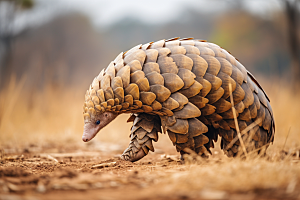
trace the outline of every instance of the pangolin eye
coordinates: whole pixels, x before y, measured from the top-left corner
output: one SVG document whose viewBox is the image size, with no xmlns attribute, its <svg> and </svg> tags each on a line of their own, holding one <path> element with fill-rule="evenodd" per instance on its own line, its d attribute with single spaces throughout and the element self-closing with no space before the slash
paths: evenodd
<svg viewBox="0 0 300 200">
<path fill-rule="evenodd" d="M 100 124 L 100 120 L 96 120 L 98 121 L 94 122 L 98 125 Z"/>
</svg>

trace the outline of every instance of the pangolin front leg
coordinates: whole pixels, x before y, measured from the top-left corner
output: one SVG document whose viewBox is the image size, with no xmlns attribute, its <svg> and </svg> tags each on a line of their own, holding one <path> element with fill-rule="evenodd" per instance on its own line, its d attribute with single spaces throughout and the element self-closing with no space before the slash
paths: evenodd
<svg viewBox="0 0 300 200">
<path fill-rule="evenodd" d="M 181 158 L 182 160 L 184 154 L 196 153 L 201 156 L 207 156 L 208 152 L 205 145 L 209 142 L 209 138 L 204 134 L 208 132 L 208 127 L 203 123 L 196 117 L 200 114 L 200 111 L 197 113 L 198 108 L 187 105 L 187 107 L 185 107 L 180 111 L 169 117 L 167 116 L 161 117 L 162 124 L 163 130 L 167 132 L 171 141 L 172 141 L 174 146 L 176 146 L 176 150 L 182 155 Z M 194 118 L 187 118 L 194 115 Z M 194 109 L 194 111 L 191 110 Z"/>
<path fill-rule="evenodd" d="M 135 114 L 130 117 L 128 121 L 133 121 L 133 125 L 131 129 L 130 139 L 131 139 L 130 143 L 128 147 L 123 153 L 121 156 L 122 159 L 134 162 L 139 160 L 148 154 L 149 150 L 153 152 L 154 152 L 154 148 L 152 143 L 153 139 L 156 143 L 158 140 L 158 132 L 161 132 L 161 124 L 160 119 L 158 116 L 142 113 L 140 114 Z"/>
</svg>

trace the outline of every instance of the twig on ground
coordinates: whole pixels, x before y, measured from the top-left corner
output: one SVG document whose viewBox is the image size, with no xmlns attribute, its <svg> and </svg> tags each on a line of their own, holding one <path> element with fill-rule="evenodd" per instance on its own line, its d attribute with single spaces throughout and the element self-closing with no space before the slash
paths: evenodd
<svg viewBox="0 0 300 200">
<path fill-rule="evenodd" d="M 92 166 L 92 169 L 95 169 L 107 167 L 112 167 L 116 165 L 116 162 L 112 162 L 108 163 L 103 163 L 95 165 Z"/>
<path fill-rule="evenodd" d="M 59 161 L 52 156 L 50 155 L 40 155 L 40 156 L 48 159 L 53 161 L 57 163 L 59 163 Z"/>
</svg>

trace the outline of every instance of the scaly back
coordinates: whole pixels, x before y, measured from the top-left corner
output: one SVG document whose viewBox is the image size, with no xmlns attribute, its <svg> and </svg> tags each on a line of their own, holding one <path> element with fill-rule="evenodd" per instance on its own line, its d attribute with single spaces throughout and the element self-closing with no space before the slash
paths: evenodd
<svg viewBox="0 0 300 200">
<path fill-rule="evenodd" d="M 174 38 L 167 40 L 162 40 L 137 46 L 124 53 L 120 53 L 93 81 L 86 93 L 84 107 L 84 119 L 88 120 L 97 113 L 102 113 L 106 111 L 120 113 L 146 113 L 160 116 L 163 130 L 168 132 L 170 138 L 179 151 L 191 146 L 197 147 L 197 136 L 202 134 L 201 145 L 205 140 L 207 148 L 214 146 L 212 140 L 216 140 L 218 135 L 222 136 L 222 148 L 226 147 L 236 134 L 236 128 L 234 123 L 230 100 L 229 84 L 232 86 L 232 94 L 239 125 L 241 131 L 256 120 L 260 122 L 248 132 L 252 137 L 257 149 L 273 140 L 275 127 L 272 109 L 267 96 L 252 74 L 247 71 L 244 66 L 229 53 L 215 44 L 200 40 Z M 199 128 L 195 133 L 188 134 L 191 125 Z M 235 146 L 228 150 L 230 156 L 236 154 Z"/>
</svg>

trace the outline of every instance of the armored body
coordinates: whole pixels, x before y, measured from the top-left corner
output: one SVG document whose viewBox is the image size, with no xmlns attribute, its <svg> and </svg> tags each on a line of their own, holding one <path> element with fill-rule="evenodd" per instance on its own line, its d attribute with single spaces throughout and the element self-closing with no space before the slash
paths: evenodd
<svg viewBox="0 0 300 200">
<path fill-rule="evenodd" d="M 268 97 L 251 73 L 236 59 L 227 51 L 214 44 L 202 40 L 173 38 L 136 46 L 124 53 L 120 53 L 93 81 L 86 93 L 84 107 L 84 131 L 82 139 L 86 142 L 90 140 L 105 126 L 120 114 L 125 113 L 132 113 L 128 121 L 134 123 L 131 129 L 130 144 L 122 155 L 123 160 L 136 161 L 147 155 L 149 150 L 154 151 L 152 141 L 158 141 L 158 132 L 167 133 L 179 153 L 183 154 L 192 150 L 201 155 L 210 151 L 218 137 L 221 137 L 221 147 L 228 156 L 234 156 L 239 152 L 240 140 L 233 140 L 237 135 L 237 128 L 241 131 L 253 149 L 267 146 L 273 141 L 275 129 L 273 114 Z M 237 123 L 235 123 L 234 115 L 236 115 Z M 251 124 L 251 129 L 247 128 Z"/>
</svg>

